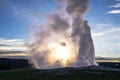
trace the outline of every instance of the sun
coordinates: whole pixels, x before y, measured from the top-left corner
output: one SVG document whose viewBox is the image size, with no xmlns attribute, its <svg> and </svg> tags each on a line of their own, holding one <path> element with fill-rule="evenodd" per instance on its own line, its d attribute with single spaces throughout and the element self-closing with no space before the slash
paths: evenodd
<svg viewBox="0 0 120 80">
<path fill-rule="evenodd" d="M 52 50 L 51 48 L 52 52 L 52 56 L 51 54 L 52 62 L 57 61 L 59 61 L 62 66 L 67 66 L 67 64 L 71 61 L 73 57 L 72 52 L 70 48 L 70 46 L 68 46 L 63 43 L 59 44 L 55 43 L 52 43 L 51 46 Z"/>
</svg>

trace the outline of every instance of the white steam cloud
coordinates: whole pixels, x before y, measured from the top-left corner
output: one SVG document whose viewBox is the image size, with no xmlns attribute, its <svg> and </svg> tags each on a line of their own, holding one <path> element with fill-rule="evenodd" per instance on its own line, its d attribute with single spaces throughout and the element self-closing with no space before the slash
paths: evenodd
<svg viewBox="0 0 120 80">
<path fill-rule="evenodd" d="M 89 0 L 57 0 L 58 3 L 60 3 L 60 7 L 59 12 L 56 13 L 49 16 L 48 15 L 47 21 L 45 25 L 37 26 L 34 32 L 34 35 L 32 41 L 28 43 L 28 47 L 30 51 L 29 56 L 30 54 L 29 60 L 34 66 L 35 67 L 39 69 L 44 68 L 50 68 L 67 67 L 65 66 L 72 67 L 83 67 L 87 66 L 96 65 L 95 58 L 94 47 L 93 42 L 91 36 L 90 27 L 88 26 L 88 22 L 83 20 L 83 17 L 88 9 L 88 6 Z"/>
</svg>

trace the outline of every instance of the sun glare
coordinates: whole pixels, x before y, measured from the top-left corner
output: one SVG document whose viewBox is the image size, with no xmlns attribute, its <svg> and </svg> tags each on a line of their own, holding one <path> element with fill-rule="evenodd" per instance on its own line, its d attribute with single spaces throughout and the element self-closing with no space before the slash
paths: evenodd
<svg viewBox="0 0 120 80">
<path fill-rule="evenodd" d="M 55 43 L 53 43 L 52 45 L 51 43 L 52 51 L 52 57 L 51 55 L 52 60 L 57 61 L 59 61 L 62 66 L 66 66 L 69 62 L 70 61 L 72 60 L 73 55 L 72 54 L 72 50 L 71 52 L 70 46 L 63 45 Z"/>
</svg>

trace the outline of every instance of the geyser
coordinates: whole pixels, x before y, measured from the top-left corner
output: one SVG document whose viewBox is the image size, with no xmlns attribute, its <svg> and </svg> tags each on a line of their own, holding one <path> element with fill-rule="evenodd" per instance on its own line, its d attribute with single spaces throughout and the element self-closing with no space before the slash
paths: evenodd
<svg viewBox="0 0 120 80">
<path fill-rule="evenodd" d="M 28 41 L 29 57 L 29 59 L 30 63 L 34 65 L 34 67 L 40 69 L 64 67 L 84 67 L 94 65 L 96 65 L 95 58 L 94 47 L 93 42 L 91 36 L 90 28 L 87 21 L 84 21 L 83 18 L 88 8 L 88 6 L 89 0 L 57 0 L 57 1 L 59 4 L 59 11 L 58 11 L 55 13 L 48 16 L 46 24 L 40 26 L 34 27 L 34 31 L 35 30 L 33 34 L 32 39 L 29 43 Z"/>
</svg>

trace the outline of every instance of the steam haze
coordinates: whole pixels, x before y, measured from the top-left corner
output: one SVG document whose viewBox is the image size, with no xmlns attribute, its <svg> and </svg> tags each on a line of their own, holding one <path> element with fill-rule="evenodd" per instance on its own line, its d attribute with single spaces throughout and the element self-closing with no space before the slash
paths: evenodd
<svg viewBox="0 0 120 80">
<path fill-rule="evenodd" d="M 57 13 L 51 14 L 45 19 L 47 19 L 46 24 L 38 26 L 34 26 L 34 31 L 31 41 L 28 42 L 29 54 L 30 57 L 29 58 L 30 63 L 33 64 L 34 67 L 39 69 L 48 68 L 68 67 L 83 67 L 87 66 L 96 65 L 95 58 L 94 47 L 93 42 L 91 36 L 90 28 L 87 21 L 84 21 L 83 18 L 85 14 L 88 9 L 88 6 L 89 0 L 57 0 L 59 6 L 58 10 L 60 10 L 55 12 Z"/>
</svg>

